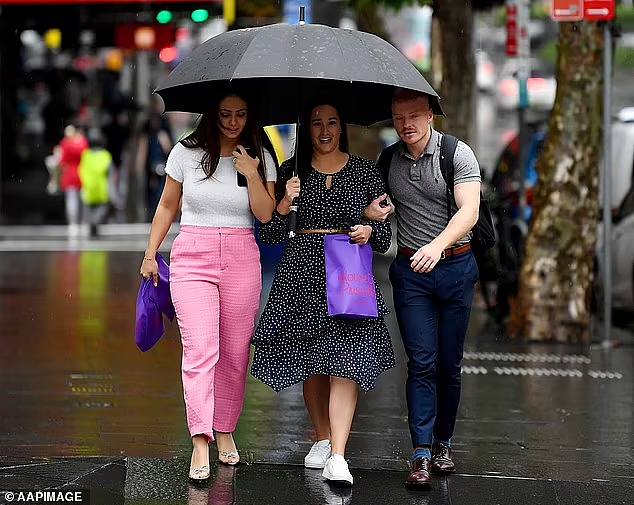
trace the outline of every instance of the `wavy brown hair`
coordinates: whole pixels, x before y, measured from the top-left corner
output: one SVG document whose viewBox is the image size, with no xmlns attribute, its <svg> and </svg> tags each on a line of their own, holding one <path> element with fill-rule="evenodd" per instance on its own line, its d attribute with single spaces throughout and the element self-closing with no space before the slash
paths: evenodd
<svg viewBox="0 0 634 505">
<path fill-rule="evenodd" d="M 219 105 L 222 100 L 229 96 L 235 96 L 247 102 L 247 120 L 238 142 L 244 147 L 252 149 L 255 154 L 259 159 L 258 172 L 262 180 L 266 185 L 266 174 L 264 164 L 264 148 L 269 151 L 275 163 L 277 170 L 278 164 L 276 154 L 268 136 L 257 122 L 249 101 L 245 96 L 236 92 L 228 92 L 214 101 L 209 113 L 203 114 L 195 130 L 181 141 L 184 146 L 190 148 L 201 148 L 204 152 L 201 163 L 206 179 L 213 177 L 220 158 L 220 150 Z"/>
</svg>

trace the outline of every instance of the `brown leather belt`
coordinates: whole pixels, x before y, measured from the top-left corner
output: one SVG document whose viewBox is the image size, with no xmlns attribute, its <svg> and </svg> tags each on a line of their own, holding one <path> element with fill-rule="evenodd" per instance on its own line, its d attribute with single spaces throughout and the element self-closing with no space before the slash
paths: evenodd
<svg viewBox="0 0 634 505">
<path fill-rule="evenodd" d="M 459 255 L 471 250 L 470 242 L 461 246 L 449 248 L 444 250 L 441 255 L 440 259 L 443 259 Z M 410 258 L 418 251 L 416 250 L 405 247 L 400 247 L 399 252 Z"/>
<path fill-rule="evenodd" d="M 348 230 L 332 229 L 310 229 L 308 230 L 297 230 L 297 232 L 295 233 L 302 234 L 310 234 L 314 233 L 321 234 L 348 234 Z"/>
</svg>

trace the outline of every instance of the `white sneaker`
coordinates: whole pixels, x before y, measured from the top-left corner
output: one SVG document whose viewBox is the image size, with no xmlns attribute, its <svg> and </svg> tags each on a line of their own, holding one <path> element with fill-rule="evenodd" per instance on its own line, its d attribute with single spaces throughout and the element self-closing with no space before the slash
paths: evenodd
<svg viewBox="0 0 634 505">
<path fill-rule="evenodd" d="M 329 440 L 323 440 L 314 443 L 309 452 L 305 457 L 304 464 L 305 468 L 318 469 L 323 469 L 331 452 L 331 445 Z"/>
<path fill-rule="evenodd" d="M 353 483 L 353 478 L 348 468 L 348 464 L 343 456 L 338 454 L 333 454 L 328 459 L 324 467 L 322 474 L 323 477 L 330 481 L 352 485 Z"/>
</svg>

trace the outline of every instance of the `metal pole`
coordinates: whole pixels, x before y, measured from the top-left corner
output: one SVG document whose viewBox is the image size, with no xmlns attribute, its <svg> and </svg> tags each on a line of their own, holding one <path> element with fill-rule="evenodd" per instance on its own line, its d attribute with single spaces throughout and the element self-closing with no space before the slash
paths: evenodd
<svg viewBox="0 0 634 505">
<path fill-rule="evenodd" d="M 297 198 L 294 198 L 291 204 L 290 208 L 288 226 L 288 238 L 292 239 L 296 236 L 297 218 L 298 203 Z M 295 132 L 295 150 L 294 154 L 295 158 L 295 165 L 293 173 L 293 176 L 298 176 L 299 153 L 298 146 L 299 148 L 300 128 L 300 116 L 298 115 Z M 299 25 L 305 25 L 305 7 L 300 4 L 299 11 Z M 301 104 L 302 95 L 301 90 L 299 100 Z"/>
<path fill-rule="evenodd" d="M 604 318 L 603 347 L 610 347 L 611 320 L 612 314 L 612 278 L 611 236 L 612 214 L 612 193 L 611 170 L 611 105 L 612 99 L 611 95 L 612 79 L 612 51 L 611 26 L 607 21 L 604 25 L 604 92 L 603 115 L 603 207 L 603 232 L 604 266 L 603 272 L 604 278 Z"/>
<path fill-rule="evenodd" d="M 519 220 L 524 230 L 526 223 L 526 168 L 528 156 L 530 136 L 526 119 L 526 112 L 529 106 L 529 99 L 527 86 L 527 82 L 530 76 L 530 41 L 528 33 L 528 25 L 530 17 L 530 8 L 528 0 L 520 0 L 519 4 L 518 19 L 518 68 L 517 72 L 518 84 L 518 110 L 519 132 L 518 131 L 519 145 L 518 159 L 519 165 Z M 518 245 L 522 252 L 524 244 L 522 239 L 522 243 Z"/>
<path fill-rule="evenodd" d="M 519 101 L 518 114 L 519 130 L 518 134 L 519 144 L 518 156 L 519 170 L 518 174 L 519 178 L 519 199 L 518 203 L 519 211 L 519 220 L 522 224 L 526 222 L 526 167 L 528 155 L 529 134 L 526 119 L 526 110 L 528 106 L 527 79 L 518 79 L 519 89 Z"/>
</svg>

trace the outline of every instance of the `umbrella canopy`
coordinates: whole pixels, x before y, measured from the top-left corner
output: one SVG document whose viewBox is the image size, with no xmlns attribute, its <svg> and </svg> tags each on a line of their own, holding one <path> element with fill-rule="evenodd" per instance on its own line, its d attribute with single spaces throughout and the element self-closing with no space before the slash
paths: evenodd
<svg viewBox="0 0 634 505">
<path fill-rule="evenodd" d="M 177 66 L 155 91 L 164 101 L 166 110 L 205 113 L 214 93 L 225 94 L 229 82 L 237 91 L 241 90 L 254 98 L 259 120 L 264 124 L 295 123 L 307 101 L 314 95 L 326 95 L 335 97 L 344 109 L 342 113 L 348 123 L 368 126 L 391 118 L 391 93 L 398 87 L 419 91 L 428 94 L 435 114 L 442 114 L 438 95 L 412 63 L 391 44 L 372 34 L 314 24 L 294 25 L 281 23 L 260 27 L 229 31 L 211 38 L 197 48 Z"/>
</svg>

